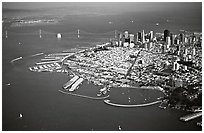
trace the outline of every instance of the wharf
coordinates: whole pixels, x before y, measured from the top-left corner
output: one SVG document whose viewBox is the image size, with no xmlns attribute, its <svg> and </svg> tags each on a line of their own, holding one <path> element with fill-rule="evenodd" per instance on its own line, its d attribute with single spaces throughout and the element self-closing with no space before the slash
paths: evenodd
<svg viewBox="0 0 204 133">
<path fill-rule="evenodd" d="M 71 87 L 69 90 L 70 91 L 75 91 L 84 80 L 83 78 L 79 78 Z"/>
<path fill-rule="evenodd" d="M 186 121 L 184 122 L 189 121 L 191 120 L 199 117 L 202 116 L 202 112 L 199 112 L 191 114 L 181 117 L 180 118 L 181 121 Z"/>
<path fill-rule="evenodd" d="M 62 87 L 67 90 L 68 86 L 69 87 L 76 82 L 79 78 L 79 76 L 75 75 L 77 76 L 75 76 Z"/>
</svg>

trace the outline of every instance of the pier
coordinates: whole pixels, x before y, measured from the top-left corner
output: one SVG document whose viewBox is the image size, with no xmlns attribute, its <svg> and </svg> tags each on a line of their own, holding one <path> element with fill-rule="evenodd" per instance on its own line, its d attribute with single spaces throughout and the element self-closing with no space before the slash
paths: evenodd
<svg viewBox="0 0 204 133">
<path fill-rule="evenodd" d="M 199 117 L 202 116 L 202 112 L 199 112 L 191 114 L 181 117 L 180 118 L 181 121 L 185 121 L 186 122 Z"/>
<path fill-rule="evenodd" d="M 39 62 L 35 64 L 37 65 L 48 64 L 62 62 L 59 60 L 55 61 L 51 61 L 45 62 Z"/>
<path fill-rule="evenodd" d="M 79 78 L 71 87 L 69 90 L 70 91 L 75 91 L 84 80 L 83 78 Z"/>
<path fill-rule="evenodd" d="M 67 90 L 68 86 L 69 87 L 75 82 L 79 79 L 79 76 L 75 75 L 77 76 L 75 76 L 62 87 Z"/>
<path fill-rule="evenodd" d="M 32 57 L 39 56 L 45 54 L 43 53 L 38 53 L 36 54 L 30 56 Z"/>
</svg>

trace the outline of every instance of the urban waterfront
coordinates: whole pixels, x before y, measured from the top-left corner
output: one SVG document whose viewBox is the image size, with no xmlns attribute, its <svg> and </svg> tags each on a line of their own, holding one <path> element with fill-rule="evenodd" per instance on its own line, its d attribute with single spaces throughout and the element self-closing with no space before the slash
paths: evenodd
<svg viewBox="0 0 204 133">
<path fill-rule="evenodd" d="M 50 69 L 46 72 L 33 72 L 28 69 L 34 66 L 41 66 L 36 64 L 50 56 L 57 53 L 74 53 L 83 49 L 88 49 L 108 43 L 115 45 L 113 48 L 109 47 L 109 51 L 115 51 L 123 49 L 128 52 L 129 48 L 123 48 L 116 44 L 115 31 L 104 34 L 96 33 L 81 32 L 80 37 L 77 36 L 77 30 L 70 30 L 62 31 L 67 24 L 56 23 L 58 24 L 43 26 L 41 25 L 17 27 L 12 27 L 8 29 L 4 29 L 3 34 L 2 47 L 3 55 L 2 59 L 3 65 L 2 73 L 3 77 L 2 90 L 2 124 L 3 130 L 39 130 L 54 131 L 58 130 L 75 131 L 88 131 L 92 130 L 99 131 L 118 130 L 153 131 L 160 130 L 164 131 L 187 130 L 202 130 L 196 123 L 201 121 L 201 118 L 186 122 L 180 121 L 179 118 L 190 113 L 189 111 L 168 107 L 160 109 L 159 104 L 144 107 L 126 108 L 116 107 L 105 104 L 103 100 L 94 100 L 82 97 L 60 93 L 59 89 L 64 91 L 63 86 L 66 82 L 73 78 L 73 74 L 69 72 L 55 71 L 49 73 Z M 155 101 L 164 96 L 163 92 L 150 89 L 131 88 L 131 86 L 123 86 L 113 85 L 110 90 L 103 96 L 109 95 L 108 99 L 114 103 L 119 103 L 127 105 L 138 104 Z M 85 72 L 73 68 L 85 64 L 72 64 L 68 61 L 64 61 L 64 66 L 73 67 L 71 70 L 86 79 L 73 94 L 77 94 L 85 96 L 96 97 L 104 97 L 102 96 L 97 96 L 98 92 L 102 89 L 104 84 L 98 85 L 91 80 L 87 80 L 91 78 L 81 73 Z M 86 60 L 83 54 L 78 54 L 76 59 L 80 59 Z M 103 59 L 101 56 L 108 53 L 98 51 L 102 53 L 94 56 L 99 56 L 99 61 Z M 56 37 L 57 33 L 61 33 L 63 38 Z M 137 54 L 140 48 L 134 48 Z M 141 53 L 145 55 L 146 47 Z M 127 64 L 127 68 L 131 66 L 131 64 Z M 86 69 L 91 72 L 93 69 Z M 100 70 L 98 66 L 94 67 Z M 77 61 L 73 58 L 72 61 Z M 79 67 L 83 70 L 85 68 Z M 160 30 L 162 33 L 164 30 Z M 178 26 L 178 31 L 180 30 Z"/>
</svg>

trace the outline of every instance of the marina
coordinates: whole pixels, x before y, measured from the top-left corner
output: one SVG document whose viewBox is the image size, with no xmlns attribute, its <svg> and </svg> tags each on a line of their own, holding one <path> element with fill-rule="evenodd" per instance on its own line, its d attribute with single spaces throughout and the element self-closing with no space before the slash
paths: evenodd
<svg viewBox="0 0 204 133">
<path fill-rule="evenodd" d="M 54 62 L 56 63 L 49 64 L 39 65 L 31 67 L 29 67 L 29 70 L 35 72 L 39 72 L 46 71 L 50 72 L 51 71 L 55 71 L 62 68 L 61 67 L 58 63 Z M 59 71 L 62 72 L 62 70 Z"/>
</svg>

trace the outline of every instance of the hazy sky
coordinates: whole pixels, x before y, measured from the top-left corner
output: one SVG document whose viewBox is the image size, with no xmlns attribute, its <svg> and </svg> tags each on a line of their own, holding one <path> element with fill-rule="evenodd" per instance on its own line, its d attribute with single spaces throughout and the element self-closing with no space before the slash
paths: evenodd
<svg viewBox="0 0 204 133">
<path fill-rule="evenodd" d="M 98 9 L 96 8 L 98 8 L 106 10 L 108 12 L 126 12 L 145 11 L 168 11 L 179 10 L 177 11 L 192 10 L 190 11 L 200 10 L 201 12 L 202 7 L 202 3 L 188 3 L 190 2 L 182 3 L 176 2 L 170 3 L 164 2 L 166 3 L 156 2 L 152 3 L 148 2 L 141 3 L 137 2 L 126 3 L 122 2 L 118 3 L 109 3 L 111 2 L 97 3 L 99 2 L 93 3 L 87 2 L 83 3 L 75 2 L 77 3 L 71 2 L 36 2 L 26 2 L 28 3 L 22 2 L 6 2 L 8 3 L 3 2 L 3 8 L 18 9 L 29 9 L 48 8 L 55 8 L 62 7 L 69 8 L 73 7 L 80 8 L 87 8 L 89 7 Z"/>
</svg>

